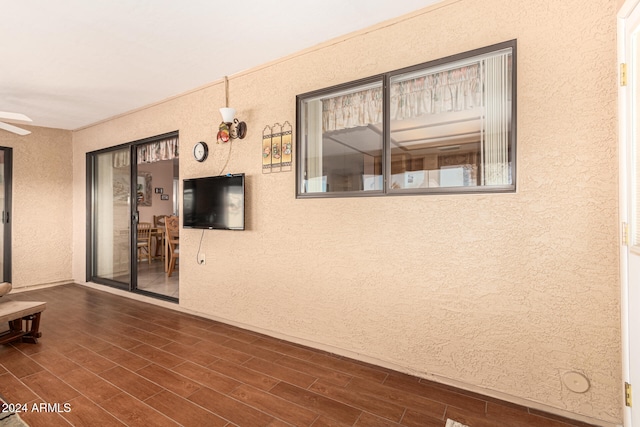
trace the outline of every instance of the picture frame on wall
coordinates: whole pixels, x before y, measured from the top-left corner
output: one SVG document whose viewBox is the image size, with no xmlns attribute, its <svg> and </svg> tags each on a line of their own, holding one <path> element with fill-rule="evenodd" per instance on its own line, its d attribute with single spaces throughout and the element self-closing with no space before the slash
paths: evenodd
<svg viewBox="0 0 640 427">
<path fill-rule="evenodd" d="M 151 186 L 152 178 L 151 173 L 145 172 L 139 172 L 137 178 L 136 186 L 136 190 L 137 206 L 152 206 L 151 190 Z"/>
<path fill-rule="evenodd" d="M 167 194 L 162 194 L 161 196 L 161 200 L 169 200 L 169 195 Z"/>
</svg>

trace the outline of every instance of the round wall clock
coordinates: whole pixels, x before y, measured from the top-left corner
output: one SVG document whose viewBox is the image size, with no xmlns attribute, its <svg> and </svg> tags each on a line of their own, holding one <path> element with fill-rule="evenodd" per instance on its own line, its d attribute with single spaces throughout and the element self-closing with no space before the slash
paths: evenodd
<svg viewBox="0 0 640 427">
<path fill-rule="evenodd" d="M 202 141 L 195 144 L 193 151 L 194 158 L 198 161 L 201 162 L 205 161 L 208 155 L 208 147 L 206 143 Z"/>
</svg>

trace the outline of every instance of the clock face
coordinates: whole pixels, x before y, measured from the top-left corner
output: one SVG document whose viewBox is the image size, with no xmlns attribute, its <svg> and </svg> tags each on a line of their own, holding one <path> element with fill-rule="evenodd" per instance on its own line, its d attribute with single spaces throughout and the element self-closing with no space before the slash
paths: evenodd
<svg viewBox="0 0 640 427">
<path fill-rule="evenodd" d="M 204 142 L 198 142 L 194 147 L 193 151 L 194 157 L 197 161 L 202 162 L 207 158 L 208 152 L 208 148 L 206 143 Z"/>
</svg>

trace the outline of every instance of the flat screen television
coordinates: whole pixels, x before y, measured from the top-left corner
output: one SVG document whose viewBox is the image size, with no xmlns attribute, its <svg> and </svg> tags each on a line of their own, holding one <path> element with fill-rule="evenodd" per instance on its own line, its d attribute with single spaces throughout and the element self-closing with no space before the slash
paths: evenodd
<svg viewBox="0 0 640 427">
<path fill-rule="evenodd" d="M 183 180 L 183 227 L 188 228 L 234 230 L 245 230 L 245 174 L 228 174 L 226 175 Z"/>
</svg>

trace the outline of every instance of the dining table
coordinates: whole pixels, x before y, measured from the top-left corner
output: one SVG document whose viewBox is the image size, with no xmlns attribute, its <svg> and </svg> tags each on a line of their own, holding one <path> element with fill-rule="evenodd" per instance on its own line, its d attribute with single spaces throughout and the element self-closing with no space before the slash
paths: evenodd
<svg viewBox="0 0 640 427">
<path fill-rule="evenodd" d="M 165 273 L 168 273 L 169 267 L 170 257 L 171 259 L 169 243 L 170 239 L 172 244 L 178 245 L 179 243 L 179 236 L 178 234 L 174 234 L 168 238 L 164 238 L 164 251 L 165 269 Z M 166 233 L 166 229 L 163 229 L 163 238 Z"/>
<path fill-rule="evenodd" d="M 164 243 L 165 229 L 164 227 L 151 227 L 151 237 L 155 240 L 155 245 L 153 253 L 153 259 L 162 258 L 166 258 L 166 251 L 164 247 Z"/>
</svg>

